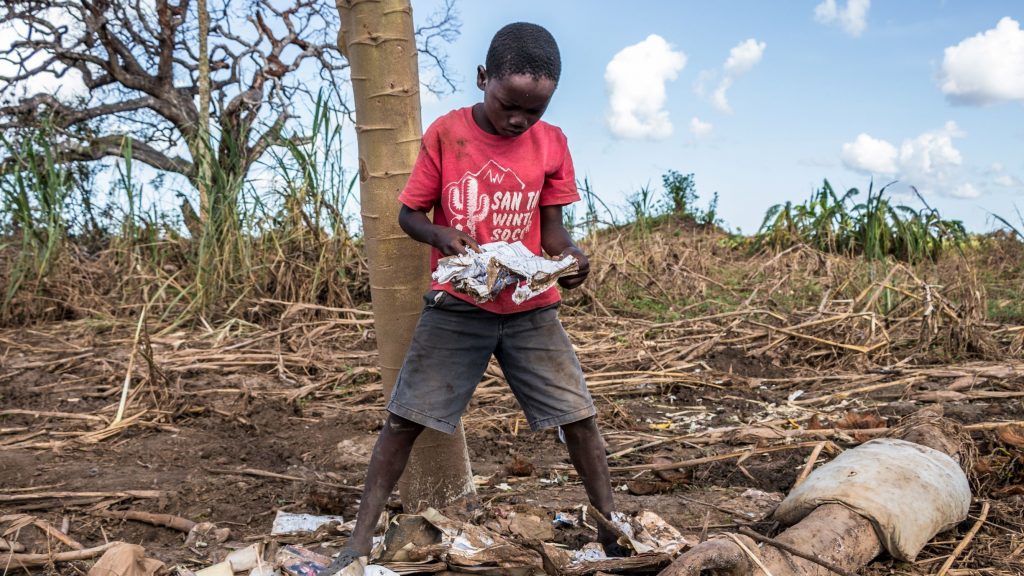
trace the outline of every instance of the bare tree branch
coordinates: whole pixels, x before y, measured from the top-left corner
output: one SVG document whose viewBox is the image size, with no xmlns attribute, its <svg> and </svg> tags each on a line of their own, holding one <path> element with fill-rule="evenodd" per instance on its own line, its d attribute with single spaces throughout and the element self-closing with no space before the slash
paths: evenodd
<svg viewBox="0 0 1024 576">
<path fill-rule="evenodd" d="M 122 143 L 129 134 L 135 159 L 159 169 L 195 177 L 192 160 L 179 157 L 176 152 L 184 141 L 194 158 L 198 141 L 198 64 L 196 8 L 191 0 L 5 0 L 0 6 L 0 24 L 16 24 L 17 37 L 8 42 L 0 41 L 0 62 L 8 72 L 0 77 L 0 128 L 52 127 L 62 135 L 59 145 L 63 161 L 89 160 L 122 155 Z M 316 0 L 209 0 L 209 52 L 212 136 L 219 144 L 215 162 L 233 174 L 244 175 L 268 148 L 305 131 L 294 129 L 295 103 L 316 92 L 316 77 L 335 86 L 345 81 L 348 64 L 336 45 L 338 16 L 333 3 Z M 450 0 L 417 31 L 420 51 L 439 76 L 426 85 L 434 91 L 454 91 L 456 84 L 448 72 L 442 46 L 457 36 L 459 23 Z M 33 93 L 34 82 L 52 77 L 67 86 L 82 85 L 74 99 L 65 94 Z M 351 111 L 342 103 L 343 114 Z"/>
</svg>

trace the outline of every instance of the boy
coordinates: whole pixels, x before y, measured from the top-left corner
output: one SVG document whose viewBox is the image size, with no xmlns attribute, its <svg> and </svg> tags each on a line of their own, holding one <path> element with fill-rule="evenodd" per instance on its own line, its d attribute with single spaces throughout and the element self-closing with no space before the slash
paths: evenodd
<svg viewBox="0 0 1024 576">
<path fill-rule="evenodd" d="M 579 200 L 574 173 L 564 134 L 557 128 L 540 120 L 555 90 L 561 66 L 557 43 L 548 31 L 534 24 L 514 23 L 499 30 L 491 42 L 484 66 L 478 68 L 477 86 L 484 92 L 483 102 L 447 114 L 427 128 L 414 170 L 401 196 L 400 225 L 412 238 L 432 245 L 432 270 L 440 257 L 480 250 L 479 245 L 491 241 L 522 241 L 531 251 L 561 257 L 572 255 L 579 261 L 579 273 L 558 280 L 565 289 L 581 285 L 589 271 L 588 260 L 563 227 L 562 206 Z M 435 281 L 387 407 L 390 414 L 371 456 L 356 525 L 346 547 L 331 565 L 329 575 L 370 552 L 373 531 L 387 498 L 405 468 L 413 443 L 425 426 L 452 434 L 493 353 L 534 430 L 558 426 L 563 429 L 570 458 L 581 478 L 592 506 L 607 518 L 613 510 L 612 492 L 604 446 L 594 418 L 596 413 L 577 358 L 556 314 L 560 296 L 555 287 L 519 305 L 512 303 L 510 288 L 484 304 Z M 601 528 L 597 537 L 610 554 L 621 554 L 613 533 Z M 426 216 L 433 209 L 433 224 Z"/>
</svg>

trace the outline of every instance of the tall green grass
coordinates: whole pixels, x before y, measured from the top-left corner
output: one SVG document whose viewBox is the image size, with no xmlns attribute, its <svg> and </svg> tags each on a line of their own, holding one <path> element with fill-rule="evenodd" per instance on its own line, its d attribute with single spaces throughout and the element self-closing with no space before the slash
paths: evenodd
<svg viewBox="0 0 1024 576">
<path fill-rule="evenodd" d="M 355 177 L 342 166 L 342 116 L 333 98 L 322 95 L 312 104 L 312 119 L 303 135 L 287 135 L 246 175 L 230 169 L 245 151 L 241 143 L 215 140 L 209 146 L 214 160 L 205 183 L 208 201 L 203 221 L 186 210 L 178 219 L 143 199 L 142 173 L 127 138 L 121 148 L 122 158 L 110 166 L 103 188 L 78 176 L 81 164 L 64 162 L 52 132 L 0 134 L 0 158 L 6 158 L 0 181 L 0 275 L 4 293 L 0 305 L 0 323 L 54 317 L 35 304 L 42 295 L 46 301 L 67 303 L 90 314 L 118 314 L 133 311 L 144 300 L 152 305 L 161 322 L 181 323 L 222 318 L 259 317 L 263 301 L 313 302 L 330 306 L 352 306 L 365 300 L 368 293 L 358 230 L 352 230 Z M 54 268 L 66 246 L 68 269 Z M 168 189 L 147 191 L 170 196 Z"/>
<path fill-rule="evenodd" d="M 814 192 L 808 200 L 801 204 L 787 203 L 771 206 L 753 240 L 754 247 L 782 249 L 801 243 L 826 252 L 848 255 L 861 255 L 872 260 L 881 260 L 890 257 L 909 262 L 936 260 L 947 250 L 962 247 L 968 240 L 968 235 L 961 221 L 943 219 L 937 211 L 929 206 L 919 194 L 917 196 L 924 206 L 920 209 L 894 203 L 886 194 L 888 185 L 875 191 L 872 182 L 863 201 L 858 201 L 861 191 L 854 187 L 839 196 L 829 182 L 825 180 L 822 187 Z"/>
<path fill-rule="evenodd" d="M 6 156 L 5 168 L 0 177 L 0 197 L 5 213 L 10 216 L 5 225 L 9 228 L 7 237 L 20 244 L 13 262 L 9 267 L 3 299 L 0 303 L 0 318 L 6 319 L 11 313 L 11 304 L 18 293 L 23 290 L 34 292 L 40 283 L 52 270 L 62 249 L 66 234 L 65 205 L 74 188 L 73 171 L 56 157 L 52 130 L 44 125 L 43 129 L 17 133 L 20 140 L 14 141 L 6 134 L 0 134 L 0 144 Z"/>
</svg>

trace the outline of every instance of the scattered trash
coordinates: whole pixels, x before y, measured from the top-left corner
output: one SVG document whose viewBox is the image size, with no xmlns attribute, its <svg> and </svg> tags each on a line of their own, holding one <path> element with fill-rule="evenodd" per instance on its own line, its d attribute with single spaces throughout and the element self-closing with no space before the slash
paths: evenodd
<svg viewBox="0 0 1024 576">
<path fill-rule="evenodd" d="M 131 544 L 120 544 L 107 550 L 88 572 L 88 576 L 153 576 L 157 573 L 164 570 L 165 564 L 158 560 L 145 557 L 145 550 L 142 546 Z"/>
<path fill-rule="evenodd" d="M 323 526 L 335 523 L 340 526 L 344 524 L 343 517 L 334 515 L 321 515 L 301 514 L 291 513 L 278 510 L 271 528 L 271 536 L 294 535 L 312 533 Z"/>
<path fill-rule="evenodd" d="M 516 536 L 527 539 L 534 539 L 542 541 L 548 541 L 554 539 L 554 530 L 552 524 L 541 518 L 535 515 L 531 514 L 514 513 L 510 518 L 509 529 L 510 533 Z"/>
<path fill-rule="evenodd" d="M 225 542 L 230 536 L 230 529 L 226 528 L 219 528 L 214 524 L 210 522 L 201 522 L 192 527 L 187 536 L 185 546 L 189 548 L 204 547 L 210 544 L 219 544 Z"/>
<path fill-rule="evenodd" d="M 385 534 L 379 555 L 373 555 L 374 559 L 389 563 L 394 562 L 416 562 L 431 561 L 439 558 L 442 552 L 441 547 L 434 550 L 429 550 L 432 546 L 439 545 L 441 541 L 441 532 L 420 515 L 402 514 L 397 516 L 391 521 Z"/>
<path fill-rule="evenodd" d="M 287 545 L 279 548 L 273 563 L 286 573 L 295 576 L 315 576 L 330 565 L 332 559 L 298 546 Z"/>
<path fill-rule="evenodd" d="M 572 563 L 579 564 L 600 560 L 607 559 L 604 549 L 598 542 L 591 542 L 584 545 L 581 549 L 572 551 L 571 556 Z"/>
<path fill-rule="evenodd" d="M 233 576 L 234 572 L 229 562 L 224 561 L 219 563 L 214 564 L 195 573 L 195 576 Z"/>
<path fill-rule="evenodd" d="M 557 512 L 552 522 L 553 525 L 557 527 L 577 527 L 579 524 L 579 518 L 573 514 L 565 512 Z"/>
<path fill-rule="evenodd" d="M 281 576 L 280 571 L 275 568 L 271 563 L 261 563 L 260 565 L 252 569 L 248 574 L 248 576 Z"/>
<path fill-rule="evenodd" d="M 225 562 L 228 562 L 234 572 L 239 572 L 251 570 L 258 567 L 261 563 L 262 555 L 262 543 L 256 543 L 247 547 L 232 551 L 225 558 Z"/>
<path fill-rule="evenodd" d="M 638 553 L 655 552 L 676 555 L 685 548 L 692 545 L 678 530 L 666 522 L 658 515 L 649 511 L 641 511 L 630 520 L 634 533 L 634 548 Z M 638 549 L 635 544 L 641 544 L 648 549 Z"/>
<path fill-rule="evenodd" d="M 551 260 L 534 254 L 521 243 L 494 242 L 480 245 L 482 251 L 440 258 L 432 278 L 440 283 L 451 283 L 455 290 L 472 296 L 480 302 L 490 301 L 508 286 L 517 285 L 512 298 L 517 305 L 552 287 L 559 277 L 573 274 L 578 271 L 578 263 L 574 257 L 568 256 L 559 260 Z"/>
</svg>

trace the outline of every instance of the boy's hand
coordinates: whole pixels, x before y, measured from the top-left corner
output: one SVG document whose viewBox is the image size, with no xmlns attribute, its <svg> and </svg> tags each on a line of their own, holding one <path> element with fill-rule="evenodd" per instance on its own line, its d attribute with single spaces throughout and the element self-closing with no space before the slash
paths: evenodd
<svg viewBox="0 0 1024 576">
<path fill-rule="evenodd" d="M 479 253 L 481 250 L 478 244 L 472 237 L 465 233 L 454 228 L 448 227 L 437 227 L 435 239 L 432 244 L 446 256 L 459 255 L 467 254 L 467 249 L 471 249 Z"/>
<path fill-rule="evenodd" d="M 556 259 L 560 259 L 570 255 L 576 258 L 579 266 L 578 272 L 575 275 L 559 277 L 558 281 L 559 285 L 567 289 L 572 289 L 577 287 L 583 283 L 589 273 L 589 261 L 586 255 L 576 246 L 570 246 L 563 251 Z"/>
</svg>

